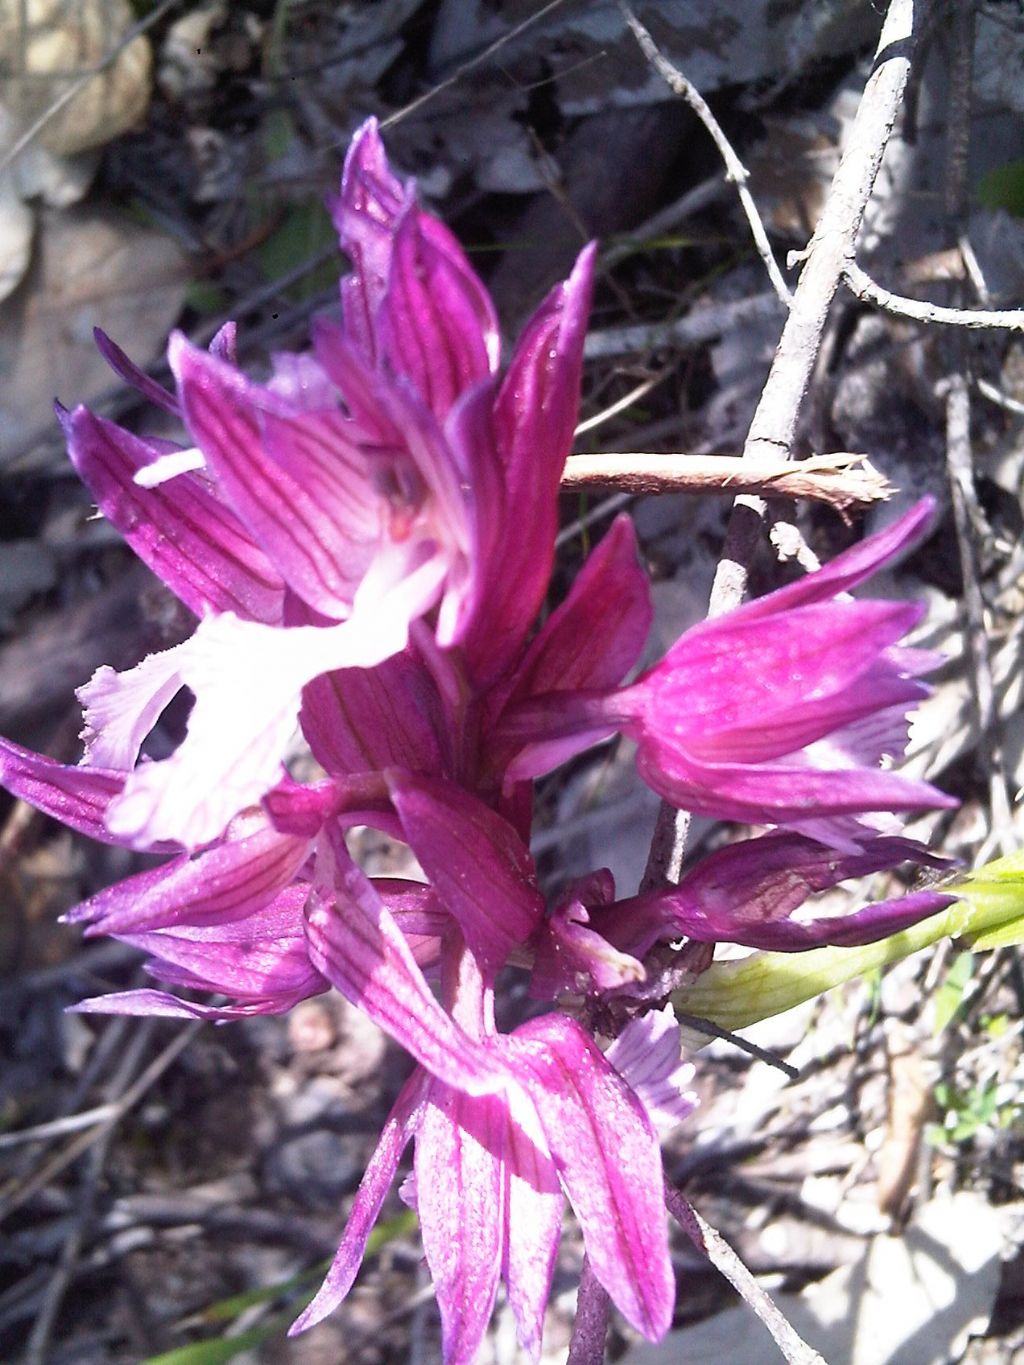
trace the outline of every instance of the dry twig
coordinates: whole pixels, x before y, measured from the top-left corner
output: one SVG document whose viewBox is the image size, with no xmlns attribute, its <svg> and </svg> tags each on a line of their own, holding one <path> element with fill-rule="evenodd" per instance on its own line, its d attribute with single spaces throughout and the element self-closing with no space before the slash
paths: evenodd
<svg viewBox="0 0 1024 1365">
<path fill-rule="evenodd" d="M 916 321 L 976 330 L 989 329 L 1024 331 L 1024 309 L 1003 310 L 956 308 L 913 299 L 897 295 L 879 285 L 855 262 L 849 261 L 843 271 L 845 283 L 856 297 L 894 315 Z"/>
<path fill-rule="evenodd" d="M 842 511 L 852 506 L 887 500 L 893 488 L 863 455 L 845 452 L 816 456 L 797 463 L 778 461 L 756 464 L 736 456 L 616 452 L 569 456 L 561 483 L 565 492 L 595 487 L 620 489 L 635 494 L 682 493 L 750 493 L 797 498 L 808 498 L 826 503 Z"/>
</svg>

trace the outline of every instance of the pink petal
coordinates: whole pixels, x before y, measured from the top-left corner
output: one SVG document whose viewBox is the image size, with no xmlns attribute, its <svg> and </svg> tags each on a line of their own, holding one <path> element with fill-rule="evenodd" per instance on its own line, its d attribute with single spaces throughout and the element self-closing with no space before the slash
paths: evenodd
<svg viewBox="0 0 1024 1365">
<path fill-rule="evenodd" d="M 546 1305 L 548 1301 L 559 1243 L 565 1202 L 551 1157 L 520 1127 L 514 1115 L 510 1115 L 505 1152 L 506 1194 L 506 1231 L 503 1274 L 520 1344 L 530 1360 L 535 1363 L 540 1357 Z"/>
<path fill-rule="evenodd" d="M 262 909 L 289 885 L 307 857 L 309 840 L 285 835 L 267 826 L 247 837 L 213 847 L 190 860 L 181 858 L 121 881 L 76 906 L 66 917 L 68 922 L 88 925 L 87 933 L 120 935 L 173 927 L 219 926 L 243 919 Z"/>
<path fill-rule="evenodd" d="M 489 613 L 475 621 L 466 645 L 472 675 L 479 685 L 498 679 L 519 651 L 544 598 L 551 573 L 559 482 L 572 440 L 578 407 L 583 344 L 592 288 L 594 247 L 585 248 L 568 280 L 549 295 L 527 325 L 514 354 L 496 403 L 495 424 L 505 470 L 507 505 L 515 509 L 517 534 L 507 539 L 486 569 Z"/>
<path fill-rule="evenodd" d="M 271 439 L 279 449 L 285 437 L 280 423 L 301 427 L 300 418 L 289 417 L 282 400 L 248 381 L 240 372 L 191 346 L 178 332 L 169 343 L 169 359 L 177 380 L 186 423 L 226 498 L 288 584 L 310 604 L 335 620 L 347 616 L 367 555 L 364 547 L 354 551 L 346 535 L 339 535 L 332 518 L 336 503 L 323 504 L 323 452 L 313 455 L 318 437 L 293 442 L 287 470 L 271 455 L 264 442 L 264 416 L 279 417 Z M 348 464 L 353 456 L 342 445 L 338 456 Z M 309 489 L 307 482 L 321 495 L 320 501 Z"/>
<path fill-rule="evenodd" d="M 546 921 L 536 943 L 530 983 L 530 996 L 542 999 L 555 999 L 566 992 L 572 995 L 594 995 L 645 980 L 645 967 L 637 958 L 616 948 L 601 935 L 589 927 L 589 918 L 585 905 L 577 898 L 563 898 Z"/>
<path fill-rule="evenodd" d="M 289 1335 L 293 1336 L 314 1326 L 328 1316 L 346 1297 L 360 1268 L 368 1239 L 396 1173 L 403 1152 L 412 1134 L 422 1100 L 429 1081 L 425 1073 L 416 1070 L 406 1083 L 384 1125 L 379 1141 L 356 1194 L 342 1240 L 320 1290 L 290 1329 Z"/>
<path fill-rule="evenodd" d="M 682 1060 L 680 1029 L 671 1005 L 667 1005 L 661 1010 L 653 1010 L 630 1021 L 606 1051 L 605 1056 L 638 1097 L 661 1140 L 690 1115 L 700 1100 L 692 1088 L 695 1072 L 693 1064 Z"/>
<path fill-rule="evenodd" d="M 103 331 L 97 327 L 92 332 L 97 347 L 104 359 L 116 375 L 155 406 L 175 416 L 181 415 L 174 395 L 154 380 L 132 361 L 122 349 Z"/>
<path fill-rule="evenodd" d="M 125 842 L 111 833 L 106 824 L 106 815 L 111 803 L 122 793 L 126 778 L 124 772 L 61 764 L 0 738 L 0 784 L 16 797 L 71 828 L 100 842 L 119 844 Z"/>
<path fill-rule="evenodd" d="M 313 964 L 329 981 L 439 1079 L 471 1094 L 485 1094 L 502 1086 L 502 1071 L 485 1050 L 459 1029 L 434 998 L 399 928 L 367 878 L 351 861 L 338 838 L 330 832 L 336 881 L 334 889 L 322 885 L 311 899 L 307 912 L 307 931 Z"/>
<path fill-rule="evenodd" d="M 395 228 L 399 215 L 412 198 L 411 188 L 404 186 L 391 172 L 375 119 L 368 119 L 355 134 L 346 157 L 339 199 L 331 206 L 342 247 L 352 260 L 355 273 L 342 282 L 342 292 L 346 329 L 371 361 L 377 359 L 376 316 L 384 296 L 390 275 Z"/>
<path fill-rule="evenodd" d="M 468 1365 L 476 1359 L 494 1304 L 503 1260 L 504 1236 L 504 1185 L 503 1155 L 508 1121 L 504 1101 L 494 1096 L 471 1097 L 435 1084 L 424 1107 L 415 1141 L 415 1170 L 418 1213 L 426 1256 L 442 1318 L 443 1357 L 447 1365 Z"/>
<path fill-rule="evenodd" d="M 511 825 L 459 786 L 441 780 L 403 772 L 388 774 L 392 797 L 407 840 L 442 902 L 457 921 L 470 949 L 485 971 L 496 972 L 513 947 L 527 942 L 544 917 L 544 903 L 536 884 L 536 874 L 529 852 Z"/>
<path fill-rule="evenodd" d="M 735 615 L 748 621 L 764 619 L 783 610 L 826 601 L 840 593 L 850 591 L 923 538 L 934 520 L 935 502 L 932 497 L 922 499 L 901 518 L 888 527 L 845 551 L 820 569 L 795 582 L 741 607 Z"/>
<path fill-rule="evenodd" d="M 409 378 L 438 420 L 443 420 L 459 396 L 495 371 L 500 350 L 500 339 L 492 302 L 452 234 L 442 225 L 412 204 L 402 212 L 394 234 L 387 289 L 376 319 L 378 341 L 394 374 Z"/>
<path fill-rule="evenodd" d="M 111 832 L 139 846 L 160 839 L 175 840 L 187 847 L 197 847 L 217 837 L 236 813 L 257 802 L 278 780 L 283 757 L 296 726 L 303 686 L 319 673 L 346 666 L 371 667 L 406 646 L 408 594 L 415 606 L 414 584 L 399 583 L 395 603 L 381 602 L 378 611 L 356 612 L 350 620 L 332 628 L 301 627 L 285 630 L 239 620 L 229 613 L 203 620 L 190 640 L 153 660 L 173 659 L 175 673 L 149 660 L 126 674 L 106 675 L 89 699 L 102 698 L 104 714 L 115 727 L 115 738 L 126 730 L 135 740 L 175 683 L 190 687 L 196 696 L 185 739 L 169 759 L 143 763 L 128 777 L 123 794 L 111 805 L 108 819 Z M 145 700 L 143 684 L 153 677 L 154 697 Z M 124 716 L 117 718 L 118 703 L 124 704 Z M 102 743 L 100 736 L 91 738 L 94 748 Z"/>
<path fill-rule="evenodd" d="M 659 1145 L 641 1103 L 587 1035 L 567 1016 L 549 1015 L 526 1023 L 505 1041 L 514 1064 L 535 1105 L 551 1154 L 584 1233 L 586 1249 L 597 1277 L 630 1324 L 651 1340 L 661 1339 L 671 1324 L 675 1293 L 662 1195 L 663 1177 Z"/>
<path fill-rule="evenodd" d="M 631 518 L 620 516 L 585 562 L 564 602 L 548 618 L 530 646 L 516 676 L 512 699 L 538 694 L 616 686 L 639 658 L 650 628 L 652 608 L 647 577 L 638 561 L 636 539 Z"/>
<path fill-rule="evenodd" d="M 211 1022 L 223 1022 L 256 1016 L 285 1014 L 313 991 L 292 997 L 278 996 L 267 999 L 253 999 L 234 1005 L 213 1006 L 182 999 L 164 991 L 143 988 L 85 999 L 68 1008 L 68 1013 L 77 1013 L 194 1019 Z"/>
</svg>

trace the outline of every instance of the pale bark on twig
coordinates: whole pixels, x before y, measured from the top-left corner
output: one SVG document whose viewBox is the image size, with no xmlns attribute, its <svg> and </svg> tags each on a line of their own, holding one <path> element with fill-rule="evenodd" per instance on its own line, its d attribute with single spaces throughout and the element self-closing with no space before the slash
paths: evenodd
<svg viewBox="0 0 1024 1365">
<path fill-rule="evenodd" d="M 562 489 L 569 492 L 598 487 L 642 494 L 677 492 L 699 494 L 736 494 L 741 492 L 817 500 L 841 510 L 886 500 L 894 489 L 862 454 L 844 452 L 817 456 L 795 463 L 776 461 L 755 464 L 738 456 L 635 452 L 570 455 L 563 474 Z"/>
<path fill-rule="evenodd" d="M 853 253 L 863 217 L 899 109 L 908 78 L 915 17 L 914 0 L 891 0 L 877 46 L 874 68 L 866 84 L 850 134 L 849 143 L 830 186 L 816 230 L 807 249 L 804 264 L 775 355 L 750 426 L 742 457 L 749 462 L 791 460 L 799 413 L 820 347 L 830 305 Z M 712 589 L 708 615 L 717 616 L 737 606 L 745 595 L 748 570 L 766 510 L 764 499 L 746 494 L 737 497 Z M 690 815 L 662 803 L 643 881 L 644 888 L 680 878 Z"/>
<path fill-rule="evenodd" d="M 975 330 L 988 329 L 1024 331 L 1024 309 L 999 310 L 950 307 L 897 295 L 875 282 L 859 265 L 852 261 L 847 263 L 843 272 L 846 285 L 856 297 L 896 316 L 935 325 L 944 325 Z"/>
</svg>

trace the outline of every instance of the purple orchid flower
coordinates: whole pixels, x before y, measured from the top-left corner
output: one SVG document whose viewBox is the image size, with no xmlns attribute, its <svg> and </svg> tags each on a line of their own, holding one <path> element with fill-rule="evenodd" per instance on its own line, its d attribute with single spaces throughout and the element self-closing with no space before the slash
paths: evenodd
<svg viewBox="0 0 1024 1365">
<path fill-rule="evenodd" d="M 941 792 L 880 768 L 905 745 L 907 715 L 935 658 L 897 645 L 919 616 L 916 606 L 848 600 L 847 593 L 923 532 L 928 504 L 798 583 L 684 634 L 663 660 L 623 687 L 645 648 L 652 607 L 630 520 L 618 518 L 535 634 L 553 563 L 559 482 L 576 418 L 594 255 L 590 247 L 529 321 L 502 378 L 495 309 L 456 241 L 390 170 L 373 120 L 355 135 L 333 215 L 354 271 L 341 282 L 342 322 L 316 322 L 311 355 L 278 355 L 264 384 L 239 372 L 231 325 L 202 352 L 178 335 L 169 343 L 174 395 L 140 372 L 108 337 L 98 343 L 115 371 L 185 427 L 183 443 L 139 439 L 84 408 L 60 412 L 73 462 L 107 518 L 200 621 L 191 638 L 121 674 L 103 668 L 79 692 L 85 708 L 83 762 L 69 768 L 0 739 L 0 782 L 17 795 L 90 837 L 170 856 L 86 901 L 67 916 L 89 935 L 114 935 L 144 951 L 157 986 L 81 1002 L 81 1011 L 213 1019 L 277 1013 L 332 987 L 388 1032 L 418 1063 L 385 1125 L 325 1284 L 295 1328 L 317 1322 L 346 1295 L 407 1143 L 416 1144 L 410 1184 L 441 1309 L 447 1362 L 472 1360 L 503 1282 L 525 1351 L 536 1360 L 565 1199 L 575 1208 L 593 1270 L 630 1324 L 652 1339 L 668 1330 L 675 1296 L 663 1206 L 659 1135 L 695 1105 L 671 1013 L 638 1016 L 604 1052 L 576 1020 L 556 1009 L 502 1034 L 493 1021 L 496 974 L 509 963 L 529 972 L 536 998 L 642 996 L 654 945 L 682 937 L 785 949 L 879 939 L 950 902 L 931 891 L 830 920 L 796 918 L 807 896 L 848 877 L 932 856 L 888 827 L 887 813 L 951 803 Z M 618 730 L 637 740 L 640 772 L 662 796 L 708 814 L 787 827 L 705 858 L 679 885 L 619 901 L 607 871 L 574 884 L 548 911 L 528 849 L 534 777 Z M 424 884 L 365 877 L 347 854 L 345 831 L 369 823 L 408 843 L 428 878 Z M 182 686 L 196 694 L 185 739 L 168 759 L 141 757 L 149 732 Z M 303 786 L 282 765 L 297 722 L 324 776 Z M 197 1004 L 179 991 L 213 991 L 228 1003 Z"/>
<path fill-rule="evenodd" d="M 537 776 L 616 729 L 638 741 L 638 769 L 648 784 L 668 801 L 697 813 L 752 823 L 796 826 L 828 817 L 954 806 L 956 801 L 929 785 L 881 769 L 882 760 L 903 754 L 908 710 L 929 691 L 918 676 L 939 664 L 941 657 L 895 645 L 923 616 L 923 605 L 854 600 L 846 594 L 919 538 L 932 518 L 933 504 L 924 499 L 903 518 L 800 581 L 686 631 L 660 662 L 626 688 L 574 689 L 560 685 L 545 695 L 513 701 L 500 723 L 505 739 L 522 747 L 507 769 L 506 782 Z"/>
</svg>

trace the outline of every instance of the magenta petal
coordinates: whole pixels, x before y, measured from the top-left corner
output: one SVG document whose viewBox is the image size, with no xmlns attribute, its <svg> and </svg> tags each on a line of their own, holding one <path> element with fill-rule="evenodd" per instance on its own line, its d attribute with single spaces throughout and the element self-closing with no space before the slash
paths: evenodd
<svg viewBox="0 0 1024 1365">
<path fill-rule="evenodd" d="M 501 1073 L 482 1048 L 461 1031 L 433 997 L 405 939 L 371 883 L 351 860 L 337 839 L 332 850 L 337 866 L 336 906 L 327 899 L 330 892 L 326 887 L 313 895 L 307 909 L 307 932 L 313 964 L 329 981 L 438 1078 L 471 1094 L 487 1093 L 501 1084 Z"/>
<path fill-rule="evenodd" d="M 303 690 L 300 725 L 318 762 L 332 775 L 377 771 L 394 766 L 431 772 L 442 772 L 446 766 L 439 744 L 445 729 L 442 707 L 429 672 L 408 652 L 396 655 L 372 669 L 343 669 L 325 673 L 312 680 Z"/>
<path fill-rule="evenodd" d="M 239 1004 L 218 1006 L 200 1004 L 157 990 L 142 988 L 134 990 L 87 998 L 68 1008 L 67 1012 L 140 1017 L 159 1017 L 202 1020 L 208 1022 L 223 1022 L 263 1015 L 274 1015 L 287 1013 L 303 999 L 316 992 L 307 991 L 300 995 L 247 1000 Z"/>
<path fill-rule="evenodd" d="M 586 1249 L 597 1277 L 630 1324 L 651 1340 L 661 1339 L 671 1324 L 675 1293 L 662 1195 L 663 1177 L 659 1145 L 641 1103 L 596 1046 L 574 1021 L 563 1015 L 550 1015 L 528 1022 L 506 1040 L 509 1053 L 535 1105 L 555 1165 L 583 1230 Z"/>
<path fill-rule="evenodd" d="M 146 970 L 162 981 L 180 989 L 193 989 L 228 995 L 243 1003 L 258 1002 L 279 1013 L 301 1000 L 328 990 L 328 983 L 310 964 L 302 914 L 309 886 L 297 883 L 278 894 L 270 903 L 249 913 L 245 918 L 202 925 L 180 923 L 156 930 L 116 935 L 124 941 L 154 956 Z"/>
<path fill-rule="evenodd" d="M 554 1164 L 549 1155 L 532 1140 L 511 1114 L 505 1156 L 506 1180 L 506 1231 L 503 1274 L 520 1344 L 530 1360 L 535 1363 L 540 1357 L 545 1314 L 560 1239 L 564 1201 Z"/>
<path fill-rule="evenodd" d="M 530 995 L 540 999 L 555 999 L 564 993 L 575 995 L 594 995 L 644 980 L 646 973 L 642 963 L 635 957 L 618 949 L 590 927 L 587 909 L 581 901 L 573 897 L 565 897 L 554 909 L 537 938 L 534 951 L 534 964 L 530 982 Z"/>
<path fill-rule="evenodd" d="M 189 860 L 184 858 L 125 879 L 75 907 L 66 917 L 69 922 L 88 924 L 88 933 L 120 935 L 180 925 L 195 926 L 223 924 L 243 918 L 264 906 L 291 881 L 307 856 L 309 840 L 281 834 L 269 826 L 245 838 L 217 846 Z"/>
<path fill-rule="evenodd" d="M 330 206 L 342 246 L 353 262 L 354 273 L 342 282 L 342 294 L 346 328 L 371 362 L 377 358 L 376 317 L 389 281 L 395 227 L 401 211 L 412 199 L 412 189 L 404 186 L 391 172 L 375 118 L 367 120 L 355 134 L 346 157 L 339 198 Z"/>
<path fill-rule="evenodd" d="M 180 415 L 178 404 L 173 394 L 154 380 L 132 361 L 122 349 L 103 331 L 97 327 L 92 330 L 96 345 L 104 359 L 117 376 L 157 407 L 175 416 Z"/>
<path fill-rule="evenodd" d="M 595 249 L 588 246 L 580 256 L 570 278 L 552 292 L 529 321 L 517 347 L 498 396 L 495 418 L 497 436 L 504 463 L 507 505 L 515 509 L 516 534 L 504 540 L 500 552 L 486 568 L 489 612 L 474 623 L 466 646 L 471 672 L 480 685 L 500 677 L 519 651 L 546 593 L 552 567 L 559 481 L 571 446 L 578 408 L 583 345 L 592 289 Z"/>
<path fill-rule="evenodd" d="M 124 772 L 61 764 L 0 738 L 0 785 L 20 799 L 63 824 L 100 842 L 111 844 L 123 844 L 129 842 L 111 833 L 106 826 L 106 815 L 111 803 L 122 794 L 126 777 Z"/>
<path fill-rule="evenodd" d="M 638 560 L 635 531 L 630 517 L 618 517 L 605 537 L 588 557 L 564 602 L 551 614 L 529 647 L 515 680 L 512 698 L 579 689 L 599 689 L 617 685 L 638 659 L 645 644 L 652 617 L 652 607 L 647 577 Z"/>
<path fill-rule="evenodd" d="M 641 745 L 636 767 L 645 782 L 672 804 L 710 817 L 757 824 L 802 821 L 823 816 L 872 811 L 907 811 L 916 809 L 953 808 L 959 803 L 929 784 L 886 771 L 824 770 L 802 765 L 767 764 L 753 765 L 703 763 L 692 757 L 673 754 L 653 746 Z"/>
<path fill-rule="evenodd" d="M 348 541 L 335 532 L 329 509 L 311 495 L 293 470 L 288 472 L 264 449 L 259 402 L 273 410 L 273 396 L 261 391 L 239 372 L 191 346 L 180 333 L 175 333 L 169 345 L 169 358 L 177 379 L 186 423 L 225 495 L 290 586 L 312 606 L 337 620 L 349 614 L 356 584 Z"/>
<path fill-rule="evenodd" d="M 535 870 L 528 850 L 510 824 L 463 789 L 447 782 L 404 772 L 389 773 L 389 786 L 408 842 L 443 903 L 458 922 L 469 947 L 487 971 L 497 971 L 513 947 L 527 942 L 544 917 L 544 903 L 537 887 Z"/>
<path fill-rule="evenodd" d="M 936 503 L 932 497 L 922 499 L 901 518 L 888 527 L 847 550 L 821 568 L 801 579 L 739 608 L 733 619 L 741 616 L 748 621 L 766 618 L 783 610 L 826 601 L 842 592 L 847 592 L 861 583 L 924 536 L 934 519 Z"/>
<path fill-rule="evenodd" d="M 710 621 L 686 632 L 663 660 L 642 676 L 626 695 L 644 697 L 645 732 L 701 745 L 705 757 L 712 757 L 720 734 L 738 726 L 754 731 L 753 719 L 758 718 L 765 752 L 757 757 L 773 758 L 792 751 L 831 729 L 827 701 L 834 696 L 841 707 L 843 689 L 874 667 L 879 654 L 916 624 L 923 612 L 920 604 L 868 601 L 814 605 L 796 608 L 769 622 L 742 620 L 742 613 Z M 804 739 L 797 732 L 776 743 L 768 719 L 778 715 L 782 723 L 805 712 L 819 722 Z"/>
<path fill-rule="evenodd" d="M 154 460 L 152 447 L 81 406 L 62 419 L 68 441 L 70 459 L 106 518 L 120 531 L 135 552 L 193 612 L 201 616 L 208 611 L 234 611 L 245 618 L 269 622 L 280 620 L 284 585 L 280 575 L 235 516 L 195 476 L 184 474 L 154 488 L 144 488 L 133 482 L 136 471 Z"/>
<path fill-rule="evenodd" d="M 443 1355 L 446 1365 L 469 1365 L 476 1359 L 494 1304 L 503 1260 L 504 1226 L 504 1181 L 503 1156 L 508 1120 L 505 1101 L 495 1096 L 469 1097 L 447 1087 L 433 1085 L 424 1108 L 415 1139 L 415 1169 L 418 1212 L 427 1262 L 431 1272 L 442 1321 Z"/>
<path fill-rule="evenodd" d="M 376 320 L 379 343 L 394 373 L 410 379 L 435 416 L 442 422 L 460 395 L 490 375 L 496 367 L 501 343 L 492 303 L 454 237 L 439 223 L 412 205 L 403 212 L 393 238 L 388 287 Z"/>
<path fill-rule="evenodd" d="M 376 1148 L 357 1191 L 341 1242 L 320 1290 L 290 1329 L 289 1335 L 295 1335 L 314 1326 L 330 1314 L 348 1294 L 361 1265 L 367 1241 L 396 1173 L 403 1152 L 411 1136 L 428 1080 L 426 1074 L 418 1070 L 406 1082 L 385 1123 Z"/>
</svg>

